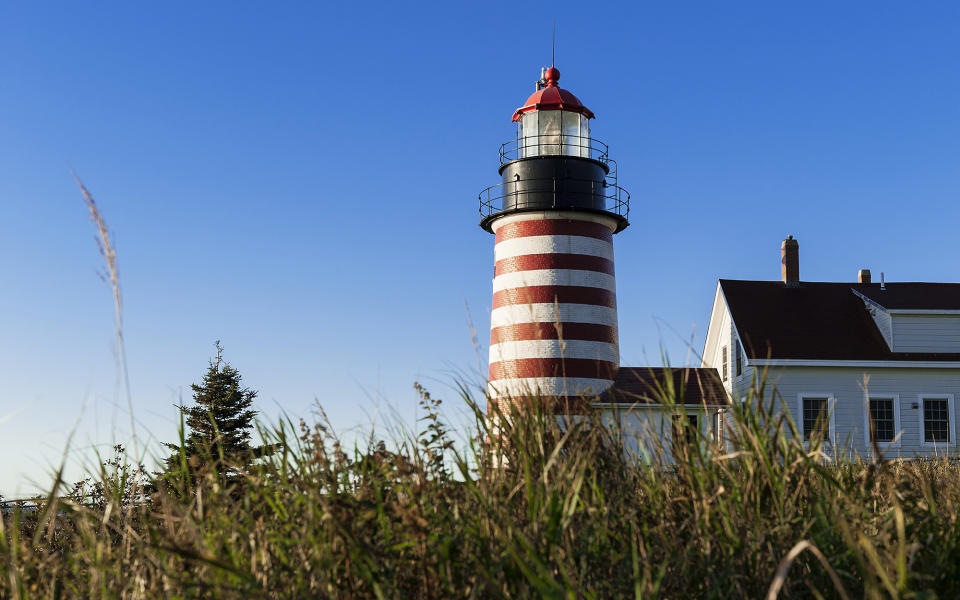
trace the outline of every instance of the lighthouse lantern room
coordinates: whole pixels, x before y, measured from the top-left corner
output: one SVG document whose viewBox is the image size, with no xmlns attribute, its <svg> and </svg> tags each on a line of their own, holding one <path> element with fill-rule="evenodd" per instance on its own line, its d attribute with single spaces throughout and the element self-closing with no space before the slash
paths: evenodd
<svg viewBox="0 0 960 600">
<path fill-rule="evenodd" d="M 629 194 L 617 184 L 617 170 L 606 145 L 590 137 L 590 121 L 595 115 L 570 92 L 558 86 L 560 71 L 553 67 L 544 70 L 535 92 L 513 115 L 518 137 L 500 146 L 500 183 L 480 193 L 481 227 L 496 235 L 489 369 L 489 394 L 492 401 L 537 397 L 554 404 L 549 409 L 561 410 L 569 400 L 606 392 L 612 385 L 619 367 L 616 300 L 612 236 L 628 226 Z"/>
</svg>

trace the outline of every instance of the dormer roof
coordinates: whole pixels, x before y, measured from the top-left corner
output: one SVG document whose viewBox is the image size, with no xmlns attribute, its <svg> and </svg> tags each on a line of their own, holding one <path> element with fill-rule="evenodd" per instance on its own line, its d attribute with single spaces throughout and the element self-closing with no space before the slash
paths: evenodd
<svg viewBox="0 0 960 600">
<path fill-rule="evenodd" d="M 908 282 L 906 283 L 887 283 L 882 290 L 880 284 L 871 284 L 855 286 L 858 292 L 869 299 L 875 304 L 888 310 L 922 310 L 929 311 L 944 310 L 951 311 L 960 310 L 960 283 L 942 283 Z"/>
</svg>

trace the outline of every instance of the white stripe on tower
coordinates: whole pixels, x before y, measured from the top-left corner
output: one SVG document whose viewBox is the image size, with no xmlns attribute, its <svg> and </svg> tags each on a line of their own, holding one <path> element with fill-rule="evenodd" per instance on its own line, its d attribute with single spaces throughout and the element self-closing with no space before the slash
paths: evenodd
<svg viewBox="0 0 960 600">
<path fill-rule="evenodd" d="M 506 239 L 502 242 L 498 240 L 495 246 L 495 260 L 499 262 L 505 259 L 522 255 L 541 254 L 574 254 L 584 256 L 594 256 L 613 261 L 612 236 L 610 240 L 596 239 L 574 235 L 534 235 L 527 237 Z M 497 232 L 497 223 L 493 223 L 493 229 Z"/>
<path fill-rule="evenodd" d="M 601 288 L 615 293 L 615 276 L 606 273 L 590 271 L 565 269 L 548 269 L 543 269 L 506 273 L 496 276 L 493 281 L 494 292 L 521 287 L 538 286 L 577 286 Z"/>
<path fill-rule="evenodd" d="M 507 215 L 494 221 L 492 228 L 496 234 L 494 292 L 491 326 L 489 389 L 491 398 L 542 396 L 561 397 L 603 393 L 612 385 L 619 363 L 616 302 L 612 236 L 617 224 L 613 218 L 590 213 L 571 211 L 545 211 Z"/>
<path fill-rule="evenodd" d="M 535 303 L 537 304 L 509 305 L 493 309 L 491 317 L 491 328 L 526 323 L 544 323 L 552 325 L 558 323 L 578 323 L 608 325 L 616 329 L 617 310 L 601 306 L 564 303 L 559 304 L 549 303 Z M 529 339 L 541 339 L 538 337 Z"/>
<path fill-rule="evenodd" d="M 501 362 L 507 360 L 538 358 L 545 356 L 560 356 L 564 358 L 583 359 L 597 358 L 609 362 L 617 362 L 619 358 L 613 345 L 607 342 L 600 341 L 582 340 L 535 339 L 533 340 L 520 340 L 497 343 L 490 346 L 490 353 L 491 361 Z"/>
</svg>

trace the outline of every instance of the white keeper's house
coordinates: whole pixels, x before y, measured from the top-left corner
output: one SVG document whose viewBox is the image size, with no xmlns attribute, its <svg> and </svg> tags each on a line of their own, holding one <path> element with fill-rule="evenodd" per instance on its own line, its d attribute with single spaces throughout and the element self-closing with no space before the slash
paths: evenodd
<svg viewBox="0 0 960 600">
<path fill-rule="evenodd" d="M 872 282 L 869 270 L 860 270 L 856 282 L 811 282 L 799 280 L 799 250 L 797 241 L 788 236 L 781 249 L 782 273 L 781 281 L 718 280 L 701 366 L 718 370 L 724 388 L 735 401 L 745 399 L 754 377 L 764 377 L 781 408 L 789 411 L 802 435 L 807 437 L 822 424 L 832 445 L 866 456 L 871 454 L 874 440 L 887 457 L 912 457 L 957 453 L 958 427 L 957 399 L 960 394 L 960 283 Z"/>
</svg>

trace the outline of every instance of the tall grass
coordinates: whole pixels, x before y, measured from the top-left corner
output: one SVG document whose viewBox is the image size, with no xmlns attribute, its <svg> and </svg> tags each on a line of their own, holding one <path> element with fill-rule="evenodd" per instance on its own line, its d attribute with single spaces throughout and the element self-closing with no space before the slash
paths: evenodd
<svg viewBox="0 0 960 600">
<path fill-rule="evenodd" d="M 649 463 L 624 454 L 621 431 L 601 424 L 597 414 L 569 423 L 521 405 L 495 417 L 496 431 L 488 430 L 492 418 L 463 391 L 461 400 L 475 412 L 475 427 L 468 441 L 455 443 L 441 417 L 439 402 L 418 386 L 425 412 L 420 432 L 409 432 L 388 446 L 372 435 L 367 446 L 345 448 L 322 416 L 314 423 L 284 421 L 259 433 L 278 450 L 230 481 L 195 460 L 159 481 L 150 495 L 141 494 L 134 483 L 136 469 L 119 452 L 79 487 L 58 483 L 35 512 L 14 508 L 0 514 L 0 598 L 518 598 L 913 598 L 956 597 L 960 571 L 960 531 L 956 523 L 960 498 L 960 468 L 946 459 L 905 462 L 828 460 L 816 438 L 805 446 L 788 417 L 774 410 L 759 382 L 745 404 L 731 407 L 729 443 L 719 448 L 707 440 L 677 440 L 669 464 L 656 448 Z M 661 399 L 671 411 L 672 389 Z"/>
</svg>

